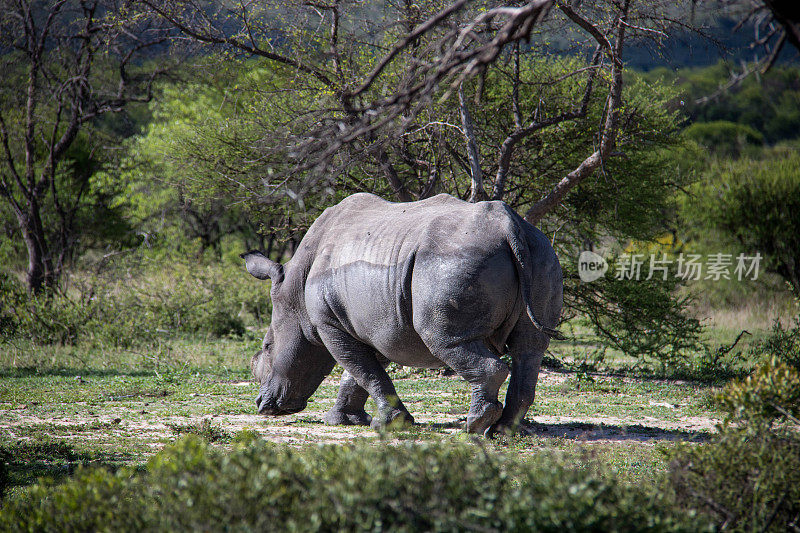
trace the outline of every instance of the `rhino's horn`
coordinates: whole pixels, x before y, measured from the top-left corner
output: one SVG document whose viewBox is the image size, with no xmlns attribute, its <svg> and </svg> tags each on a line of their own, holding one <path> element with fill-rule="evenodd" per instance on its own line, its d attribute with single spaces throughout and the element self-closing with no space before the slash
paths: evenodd
<svg viewBox="0 0 800 533">
<path fill-rule="evenodd" d="M 279 283 L 283 281 L 284 277 L 284 269 L 282 265 L 271 260 L 258 250 L 251 250 L 240 255 L 245 261 L 246 270 L 253 276 L 262 280 L 270 279 L 275 283 Z"/>
</svg>

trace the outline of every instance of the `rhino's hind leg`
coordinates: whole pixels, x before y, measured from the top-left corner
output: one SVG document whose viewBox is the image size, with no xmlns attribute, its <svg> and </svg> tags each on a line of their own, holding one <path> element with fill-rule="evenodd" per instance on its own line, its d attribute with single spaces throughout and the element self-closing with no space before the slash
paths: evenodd
<svg viewBox="0 0 800 533">
<path fill-rule="evenodd" d="M 487 437 L 497 434 L 511 434 L 516 433 L 521 422 L 525 417 L 534 400 L 536 383 L 543 354 L 539 353 L 512 356 L 512 365 L 511 376 L 506 396 L 505 406 L 499 420 L 486 432 Z"/>
<path fill-rule="evenodd" d="M 471 403 L 466 423 L 466 430 L 471 433 L 485 433 L 501 416 L 504 407 L 498 400 L 498 391 L 508 375 L 508 367 L 480 341 L 470 341 L 452 347 L 434 349 L 433 353 L 470 383 L 472 390 Z"/>
<path fill-rule="evenodd" d="M 517 431 L 520 423 L 525 417 L 534 400 L 537 381 L 543 355 L 549 343 L 549 337 L 545 334 L 532 328 L 528 322 L 521 327 L 517 326 L 508 340 L 509 352 L 512 359 L 511 377 L 506 395 L 505 406 L 500 419 L 489 430 L 486 434 L 490 436 L 494 434 L 511 434 Z"/>
<path fill-rule="evenodd" d="M 342 391 L 346 383 L 348 387 L 357 386 L 373 397 L 378 408 L 378 415 L 371 420 L 371 427 L 395 427 L 414 424 L 413 418 L 400 400 L 385 368 L 387 361 L 382 357 L 377 356 L 374 349 L 357 340 L 346 333 L 331 327 L 318 329 L 320 336 L 331 354 L 352 378 L 353 382 L 343 380 L 337 402 L 350 402 L 350 407 L 358 407 L 359 401 L 362 412 L 366 396 L 362 401 L 358 389 L 352 388 Z"/>
</svg>

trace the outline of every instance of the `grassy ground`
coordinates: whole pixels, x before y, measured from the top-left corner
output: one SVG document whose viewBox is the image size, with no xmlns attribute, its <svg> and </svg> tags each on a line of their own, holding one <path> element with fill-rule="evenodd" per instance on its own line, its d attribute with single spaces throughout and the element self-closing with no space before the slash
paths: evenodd
<svg viewBox="0 0 800 533">
<path fill-rule="evenodd" d="M 259 341 L 254 338 L 247 340 L 214 340 L 170 341 L 153 350 L 137 351 L 86 350 L 70 347 L 3 346 L 0 358 L 0 450 L 7 456 L 9 489 L 17 493 L 41 475 L 61 479 L 82 464 L 109 466 L 137 465 L 183 433 L 198 433 L 220 446 L 226 446 L 237 431 L 254 430 L 267 439 L 296 446 L 350 442 L 356 439 L 380 442 L 384 439 L 467 439 L 461 430 L 469 403 L 469 388 L 459 376 L 444 376 L 440 372 L 395 368 L 391 370 L 400 396 L 419 424 L 411 429 L 382 436 L 367 427 L 326 427 L 321 418 L 334 401 L 339 378 L 337 371 L 322 384 L 303 413 L 279 418 L 258 417 L 254 405 L 257 386 L 251 381 L 247 364 Z M 544 370 L 539 379 L 536 402 L 527 419 L 532 422 L 525 435 L 495 441 L 489 445 L 509 448 L 522 456 L 532 456 L 544 448 L 558 450 L 576 461 L 598 460 L 612 465 L 623 478 L 645 483 L 666 467 L 661 451 L 679 441 L 701 443 L 709 438 L 720 415 L 712 403 L 713 386 L 676 380 L 639 379 L 621 375 Z M 562 346 L 559 351 L 571 351 L 571 358 L 580 357 L 581 346 Z"/>
</svg>

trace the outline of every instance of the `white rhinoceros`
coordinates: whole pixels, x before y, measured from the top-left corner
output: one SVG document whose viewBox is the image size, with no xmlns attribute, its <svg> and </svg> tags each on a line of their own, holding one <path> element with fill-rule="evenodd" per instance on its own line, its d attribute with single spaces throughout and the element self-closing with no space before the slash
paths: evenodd
<svg viewBox="0 0 800 533">
<path fill-rule="evenodd" d="M 336 403 L 325 419 L 328 424 L 370 424 L 374 426 L 414 420 L 398 397 L 385 368 L 390 361 L 405 366 L 434 368 L 448 365 L 472 385 L 472 399 L 465 429 L 489 435 L 497 431 L 513 431 L 532 404 L 541 360 L 558 323 L 562 305 L 562 271 L 549 239 L 501 201 L 467 203 L 444 194 L 417 202 L 391 203 L 361 192 L 328 209 L 312 224 L 291 260 L 282 266 L 255 250 L 242 254 L 249 273 L 260 279 L 271 279 L 272 321 L 261 349 L 252 360 L 253 373 L 261 384 L 256 406 L 265 416 L 300 412 L 337 361 L 345 369 Z M 509 353 L 513 366 L 504 408 L 498 400 L 498 391 L 510 371 L 499 355 Z M 368 394 L 377 402 L 378 414 L 374 420 L 363 410 Z"/>
</svg>

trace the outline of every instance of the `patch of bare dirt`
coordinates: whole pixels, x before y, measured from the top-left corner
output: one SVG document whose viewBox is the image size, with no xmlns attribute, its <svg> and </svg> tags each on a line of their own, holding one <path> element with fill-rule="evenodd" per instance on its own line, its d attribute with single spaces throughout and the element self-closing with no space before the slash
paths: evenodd
<svg viewBox="0 0 800 533">
<path fill-rule="evenodd" d="M 309 411 L 281 418 L 266 418 L 259 415 L 208 415 L 165 417 L 144 420 L 129 416 L 131 411 L 119 408 L 99 416 L 85 415 L 62 417 L 49 419 L 17 412 L 13 420 L 5 416 L 0 419 L 0 431 L 13 438 L 20 428 L 27 426 L 51 427 L 54 437 L 92 439 L 92 430 L 105 433 L 134 434 L 138 439 L 158 441 L 176 436 L 170 425 L 197 423 L 204 419 L 210 419 L 213 425 L 232 433 L 245 429 L 255 431 L 269 441 L 292 444 L 315 443 L 345 443 L 362 437 L 374 437 L 375 432 L 368 428 L 325 425 L 322 418 L 324 411 Z M 533 436 L 575 440 L 590 443 L 611 443 L 634 442 L 653 444 L 660 441 L 679 441 L 702 442 L 708 439 L 718 420 L 702 417 L 685 417 L 677 421 L 668 421 L 647 417 L 640 419 L 625 419 L 613 417 L 538 416 L 523 429 L 525 433 Z M 420 414 L 415 417 L 418 424 L 434 431 L 446 434 L 461 431 L 465 420 L 461 413 Z M 77 426 L 85 426 L 78 430 L 64 432 L 61 428 Z M 109 426 L 93 430 L 91 424 L 103 423 Z"/>
<path fill-rule="evenodd" d="M 59 438 L 88 438 L 93 434 L 102 439 L 103 434 L 158 443 L 175 436 L 172 425 L 197 424 L 204 419 L 210 419 L 213 425 L 231 433 L 246 429 L 254 431 L 271 441 L 294 444 L 309 443 L 344 443 L 360 438 L 373 438 L 377 434 L 369 428 L 325 426 L 323 415 L 333 402 L 333 398 L 320 397 L 315 399 L 303 413 L 277 418 L 267 418 L 254 414 L 201 414 L 182 416 L 152 412 L 145 402 L 132 402 L 122 405 L 107 404 L 95 406 L 85 405 L 87 411 L 76 414 L 53 413 L 49 418 L 45 405 L 4 404 L 0 412 L 0 433 L 13 438 L 30 432 L 23 429 L 36 426 L 36 434 L 51 434 Z M 714 432 L 718 419 L 700 416 L 674 416 L 679 406 L 651 400 L 649 406 L 669 409 L 674 415 L 662 419 L 643 414 L 633 417 L 595 416 L 535 416 L 525 430 L 527 434 L 542 438 L 567 439 L 592 443 L 620 443 L 629 442 L 652 444 L 661 441 L 703 442 Z M 428 393 L 414 391 L 403 396 L 416 421 L 424 428 L 444 435 L 462 431 L 468 406 L 462 392 L 431 389 Z M 542 383 L 559 384 L 568 380 L 570 375 L 544 370 L 539 377 Z M 191 402 L 206 412 L 213 411 L 217 401 L 198 392 Z M 438 398 L 435 406 L 422 406 L 432 393 Z M 231 381 L 230 386 L 236 388 L 252 385 L 249 381 Z M 335 384 L 339 379 L 328 377 L 325 384 Z M 71 431 L 71 426 L 80 426 Z"/>
</svg>

